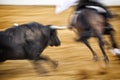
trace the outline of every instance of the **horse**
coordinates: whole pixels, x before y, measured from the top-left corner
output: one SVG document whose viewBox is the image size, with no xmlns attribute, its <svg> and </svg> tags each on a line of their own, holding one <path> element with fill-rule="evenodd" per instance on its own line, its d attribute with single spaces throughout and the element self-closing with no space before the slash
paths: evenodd
<svg viewBox="0 0 120 80">
<path fill-rule="evenodd" d="M 96 53 L 92 48 L 88 40 L 89 39 L 92 37 L 96 37 L 98 40 L 99 46 L 101 50 L 104 57 L 105 64 L 106 63 L 110 62 L 109 61 L 109 59 L 105 51 L 104 47 L 105 41 L 104 42 L 103 37 L 104 35 L 108 35 L 110 36 L 111 44 L 112 42 L 112 47 L 113 49 L 118 48 L 118 47 L 115 41 L 113 33 L 114 29 L 111 27 L 107 27 L 105 26 L 106 22 L 105 24 L 106 21 L 104 17 L 104 16 L 97 12 L 97 10 L 90 8 L 85 8 L 80 10 L 73 12 L 75 13 L 71 16 L 69 24 L 70 24 L 69 27 L 71 29 L 73 29 L 78 36 L 78 39 L 75 41 L 82 42 L 90 49 L 91 53 L 92 51 L 93 59 L 96 61 L 100 60 L 99 59 Z"/>
</svg>

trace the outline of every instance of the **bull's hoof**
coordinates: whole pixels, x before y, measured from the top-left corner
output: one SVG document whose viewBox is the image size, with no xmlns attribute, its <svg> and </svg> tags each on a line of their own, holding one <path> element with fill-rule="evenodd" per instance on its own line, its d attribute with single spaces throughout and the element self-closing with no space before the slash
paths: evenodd
<svg viewBox="0 0 120 80">
<path fill-rule="evenodd" d="M 46 75 L 45 74 L 49 73 L 49 71 L 43 70 L 44 71 L 40 71 L 41 76 L 42 75 Z"/>
<path fill-rule="evenodd" d="M 41 72 L 40 70 L 39 75 L 42 76 L 49 76 L 49 73 L 50 72 L 46 71 Z"/>
<path fill-rule="evenodd" d="M 44 76 L 42 75 L 46 75 L 50 72 L 48 71 L 43 68 L 40 67 L 36 69 L 36 71 L 38 74 Z"/>
<path fill-rule="evenodd" d="M 45 76 L 50 76 L 50 75 L 46 73 L 47 74 L 42 74 L 40 75 L 44 77 Z"/>
<path fill-rule="evenodd" d="M 58 66 L 58 61 L 52 61 L 53 65 L 53 68 L 57 68 Z"/>
</svg>

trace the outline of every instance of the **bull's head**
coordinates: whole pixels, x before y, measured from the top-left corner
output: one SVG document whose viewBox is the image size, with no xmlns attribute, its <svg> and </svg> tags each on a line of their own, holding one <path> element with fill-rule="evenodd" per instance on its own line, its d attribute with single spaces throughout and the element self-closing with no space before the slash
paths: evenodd
<svg viewBox="0 0 120 80">
<path fill-rule="evenodd" d="M 49 45 L 52 46 L 59 46 L 61 42 L 60 41 L 57 35 L 57 31 L 55 30 L 62 30 L 68 28 L 64 26 L 59 27 L 57 26 L 50 26 L 51 30 L 50 32 L 50 36 Z"/>
<path fill-rule="evenodd" d="M 51 29 L 50 34 L 49 45 L 52 46 L 59 46 L 61 42 L 60 41 L 57 35 L 57 31 L 55 29 Z"/>
</svg>

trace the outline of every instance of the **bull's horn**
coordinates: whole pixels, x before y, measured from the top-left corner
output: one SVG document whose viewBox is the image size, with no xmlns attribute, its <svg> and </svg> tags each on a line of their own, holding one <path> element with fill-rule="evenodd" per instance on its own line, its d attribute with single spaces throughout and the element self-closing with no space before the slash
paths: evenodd
<svg viewBox="0 0 120 80">
<path fill-rule="evenodd" d="M 66 26 L 50 26 L 51 29 L 57 29 L 61 30 L 69 28 Z"/>
</svg>

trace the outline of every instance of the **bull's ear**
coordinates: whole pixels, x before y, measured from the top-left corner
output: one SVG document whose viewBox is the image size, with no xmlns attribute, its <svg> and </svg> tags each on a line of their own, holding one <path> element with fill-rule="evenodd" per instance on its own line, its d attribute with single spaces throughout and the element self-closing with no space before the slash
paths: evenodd
<svg viewBox="0 0 120 80">
<path fill-rule="evenodd" d="M 55 29 L 62 30 L 69 28 L 66 26 L 50 26 L 51 29 Z"/>
</svg>

